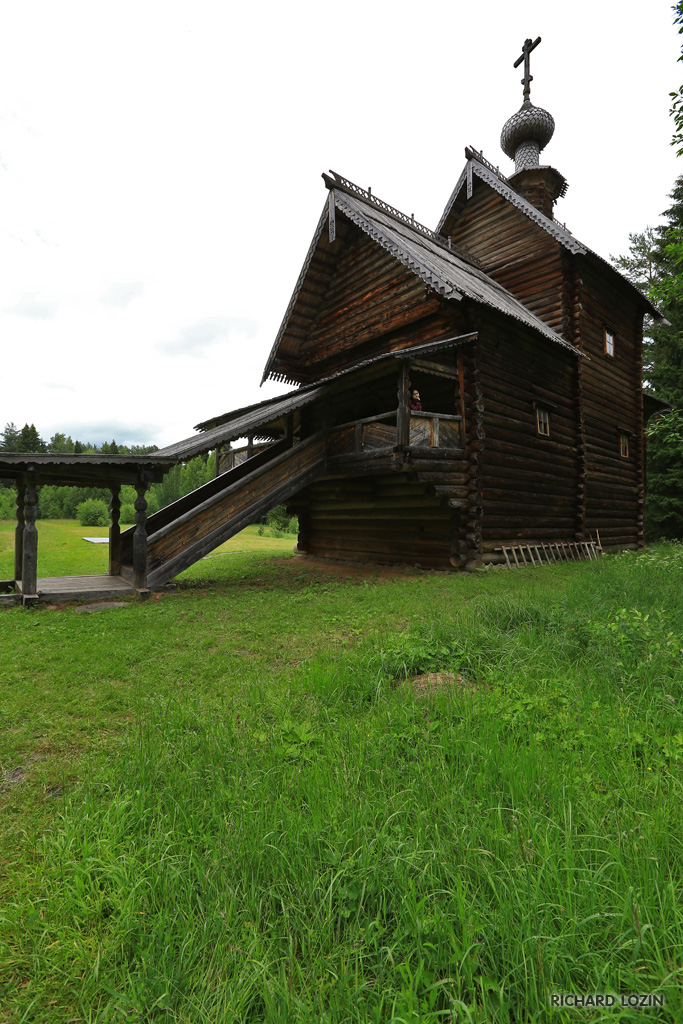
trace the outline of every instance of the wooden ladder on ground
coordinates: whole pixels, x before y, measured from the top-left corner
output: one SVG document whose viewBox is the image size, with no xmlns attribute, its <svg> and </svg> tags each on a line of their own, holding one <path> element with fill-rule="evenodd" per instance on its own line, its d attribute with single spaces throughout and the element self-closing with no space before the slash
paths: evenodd
<svg viewBox="0 0 683 1024">
<path fill-rule="evenodd" d="M 595 540 L 572 542 L 538 543 L 516 544 L 497 548 L 504 556 L 507 568 L 518 568 L 524 566 L 533 566 L 570 561 L 597 561 L 603 553 L 598 534 Z"/>
</svg>

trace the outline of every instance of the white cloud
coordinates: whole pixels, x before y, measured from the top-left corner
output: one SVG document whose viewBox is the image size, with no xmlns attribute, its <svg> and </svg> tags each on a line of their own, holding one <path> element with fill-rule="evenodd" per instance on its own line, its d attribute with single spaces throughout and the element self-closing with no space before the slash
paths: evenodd
<svg viewBox="0 0 683 1024">
<path fill-rule="evenodd" d="M 140 281 L 131 281 L 129 282 L 120 282 L 112 284 L 100 297 L 99 302 L 104 306 L 112 308 L 125 308 L 132 302 L 143 294 L 145 287 L 144 283 Z"/>
<path fill-rule="evenodd" d="M 13 303 L 4 307 L 4 311 L 9 314 L 42 320 L 50 319 L 55 316 L 59 304 L 56 299 L 37 293 L 24 293 Z"/>
<path fill-rule="evenodd" d="M 256 331 L 255 321 L 243 318 L 226 316 L 222 317 L 205 318 L 181 329 L 175 340 L 160 343 L 159 348 L 169 355 L 186 355 L 198 358 L 206 354 L 207 349 L 218 344 L 227 343 L 246 338 L 253 337 Z"/>
</svg>

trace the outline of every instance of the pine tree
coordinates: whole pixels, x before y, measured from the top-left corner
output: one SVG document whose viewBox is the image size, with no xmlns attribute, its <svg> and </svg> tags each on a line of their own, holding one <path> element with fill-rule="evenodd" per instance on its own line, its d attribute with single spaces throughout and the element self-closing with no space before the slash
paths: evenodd
<svg viewBox="0 0 683 1024">
<path fill-rule="evenodd" d="M 663 214 L 665 222 L 654 230 L 648 227 L 644 233 L 630 235 L 630 250 L 627 256 L 612 259 L 616 266 L 648 295 L 668 321 L 667 325 L 648 323 L 644 340 L 644 376 L 648 385 L 660 399 L 674 406 L 671 412 L 658 414 L 648 425 L 647 468 L 646 533 L 650 539 L 683 537 L 683 176 L 676 181 L 671 194 L 672 204 Z"/>
<path fill-rule="evenodd" d="M 33 422 L 31 425 L 25 424 L 20 433 L 18 444 L 19 444 L 18 451 L 22 452 L 37 453 L 45 452 L 46 448 L 45 443 L 40 436 Z"/>
<path fill-rule="evenodd" d="M 6 424 L 4 430 L 0 436 L 0 451 L 9 452 L 15 452 L 19 451 L 19 444 L 20 432 L 14 423 L 12 422 Z"/>
</svg>

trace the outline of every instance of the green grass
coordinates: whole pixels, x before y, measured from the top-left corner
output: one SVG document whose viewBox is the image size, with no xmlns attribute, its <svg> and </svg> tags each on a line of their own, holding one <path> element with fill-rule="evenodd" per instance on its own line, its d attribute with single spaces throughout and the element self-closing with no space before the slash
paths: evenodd
<svg viewBox="0 0 683 1024">
<path fill-rule="evenodd" d="M 38 520 L 38 576 L 81 575 L 95 575 L 107 572 L 108 558 L 108 546 L 87 543 L 82 537 L 108 537 L 108 527 L 82 527 L 74 520 Z M 207 557 L 212 558 L 239 552 L 271 552 L 280 554 L 291 553 L 297 538 L 288 535 L 282 538 L 273 537 L 269 527 L 265 527 L 264 536 L 258 536 L 258 526 L 250 526 L 218 548 Z M 0 521 L 0 579 L 8 579 L 14 576 L 14 536 L 15 524 L 10 521 Z"/>
<path fill-rule="evenodd" d="M 182 576 L 177 594 L 102 613 L 11 609 L 0 614 L 2 681 L 0 757 L 4 772 L 0 946 L 0 1021 L 319 1022 L 483 1022 L 681 1020 L 683 958 L 681 768 L 683 764 L 683 548 L 605 558 L 598 564 L 575 564 L 471 576 L 419 575 L 394 579 L 314 567 L 286 555 L 291 538 L 278 549 L 205 559 Z M 549 1006 L 551 992 L 663 992 L 664 1009 L 556 1011 Z M 469 685 L 417 700 L 405 678 L 431 671 L 460 672 Z"/>
</svg>

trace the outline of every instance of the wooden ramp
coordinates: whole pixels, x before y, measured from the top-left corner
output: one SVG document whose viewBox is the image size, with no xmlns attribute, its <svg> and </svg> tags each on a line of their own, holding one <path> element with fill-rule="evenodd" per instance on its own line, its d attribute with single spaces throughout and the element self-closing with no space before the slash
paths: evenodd
<svg viewBox="0 0 683 1024">
<path fill-rule="evenodd" d="M 325 444 L 323 435 L 319 434 L 293 445 L 288 439 L 276 443 L 235 468 L 221 475 L 147 519 L 147 587 L 153 589 L 165 583 L 241 530 L 258 520 L 273 507 L 285 501 L 325 470 Z M 135 527 L 121 534 L 121 575 L 126 580 L 133 581 L 133 539 Z"/>
</svg>

